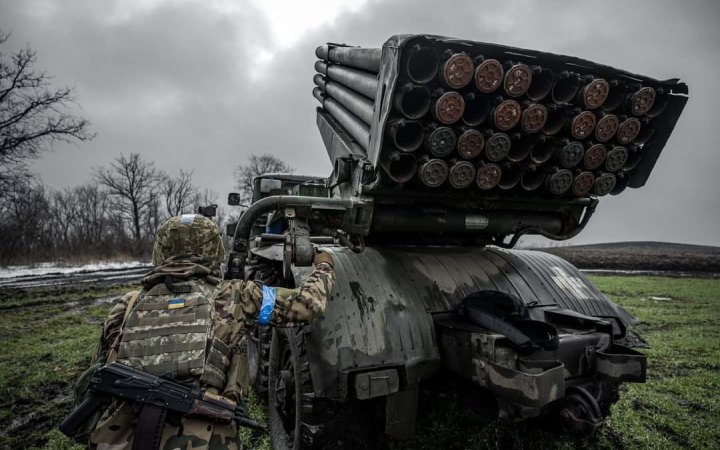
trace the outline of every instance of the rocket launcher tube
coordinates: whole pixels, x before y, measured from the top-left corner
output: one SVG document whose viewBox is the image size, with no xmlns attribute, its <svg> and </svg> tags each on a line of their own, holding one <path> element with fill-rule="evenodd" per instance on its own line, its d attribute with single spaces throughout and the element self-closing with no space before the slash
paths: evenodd
<svg viewBox="0 0 720 450">
<path fill-rule="evenodd" d="M 460 120 L 464 114 L 465 104 L 464 98 L 459 93 L 452 91 L 444 91 L 440 89 L 434 92 L 435 100 L 433 108 L 433 115 L 436 119 L 438 121 L 446 125 L 452 124 Z"/>
<path fill-rule="evenodd" d="M 411 83 L 406 83 L 398 88 L 393 100 L 395 108 L 406 117 L 412 119 L 417 119 L 423 116 L 430 110 L 431 102 L 430 92 L 425 86 L 415 85 Z"/>
<path fill-rule="evenodd" d="M 424 48 L 417 45 L 409 49 L 408 56 L 405 65 L 405 70 L 408 77 L 413 81 L 419 84 L 424 84 L 430 82 L 436 77 L 438 70 L 436 53 L 430 48 Z"/>
<path fill-rule="evenodd" d="M 620 146 L 615 146 L 609 151 L 607 153 L 605 161 L 605 169 L 609 172 L 618 172 L 624 167 L 627 162 L 629 154 L 627 148 Z"/>
<path fill-rule="evenodd" d="M 483 134 L 477 130 L 472 128 L 462 127 L 460 130 L 464 132 L 458 137 L 457 148 L 457 153 L 461 158 L 468 159 L 473 159 L 480 155 L 485 145 L 485 140 Z"/>
<path fill-rule="evenodd" d="M 423 144 L 424 132 L 422 125 L 418 122 L 413 120 L 397 119 L 388 123 L 387 134 L 397 148 L 404 152 L 412 152 L 416 150 Z"/>
<path fill-rule="evenodd" d="M 640 133 L 642 125 L 639 119 L 633 117 L 629 117 L 631 118 L 626 118 L 619 124 L 617 132 L 617 140 L 620 144 L 625 145 L 632 143 L 636 139 Z"/>
<path fill-rule="evenodd" d="M 648 141 L 653 135 L 655 131 L 655 128 L 652 122 L 648 119 L 645 118 L 641 120 L 641 129 L 637 136 L 635 140 L 636 143 L 644 143 Z"/>
<path fill-rule="evenodd" d="M 580 142 L 565 140 L 562 141 L 562 147 L 556 152 L 556 159 L 560 166 L 567 169 L 576 167 L 583 159 L 585 152 L 584 146 Z"/>
<path fill-rule="evenodd" d="M 527 65 L 520 63 L 509 65 L 511 66 L 507 68 L 503 85 L 506 94 L 512 97 L 519 97 L 526 93 L 530 87 L 532 82 L 533 72 Z"/>
<path fill-rule="evenodd" d="M 555 154 L 556 148 L 554 144 L 551 140 L 544 140 L 536 143 L 533 147 L 530 154 L 530 159 L 533 163 L 538 164 L 543 164 L 550 160 L 553 156 Z"/>
<path fill-rule="evenodd" d="M 602 109 L 607 112 L 613 111 L 620 107 L 623 103 L 627 92 L 627 88 L 628 87 L 616 80 L 614 80 L 609 82 L 609 90 L 608 95 L 603 105 L 602 104 Z"/>
<path fill-rule="evenodd" d="M 495 188 L 499 182 L 502 176 L 502 169 L 497 163 L 487 163 L 481 162 L 477 170 L 476 184 L 480 189 L 487 190 Z"/>
<path fill-rule="evenodd" d="M 566 123 L 569 121 L 570 117 L 567 110 L 555 104 L 551 104 L 546 107 L 547 111 L 547 116 L 545 124 L 542 130 L 543 133 L 549 135 L 554 135 L 559 133 L 564 128 Z"/>
<path fill-rule="evenodd" d="M 523 190 L 528 191 L 533 191 L 540 188 L 544 183 L 546 179 L 546 174 L 540 170 L 536 167 L 531 165 L 526 168 L 523 172 L 521 176 L 520 184 Z"/>
<path fill-rule="evenodd" d="M 447 87 L 454 89 L 461 89 L 468 85 L 472 80 L 474 75 L 474 64 L 472 59 L 465 53 L 454 53 L 449 50 L 443 53 L 448 58 L 439 66 L 439 76 L 442 83 Z"/>
<path fill-rule="evenodd" d="M 597 169 L 602 166 L 605 161 L 607 154 L 607 148 L 602 144 L 594 144 L 588 143 L 588 147 L 585 153 L 583 160 L 583 164 L 586 169 L 591 171 Z"/>
<path fill-rule="evenodd" d="M 421 164 L 417 172 L 420 181 L 426 186 L 432 188 L 442 185 L 448 178 L 449 169 L 446 163 L 442 159 L 425 157 L 419 160 Z"/>
<path fill-rule="evenodd" d="M 532 77 L 532 82 L 527 92 L 528 98 L 534 101 L 540 101 L 549 95 L 552 89 L 554 82 L 554 75 L 552 71 L 538 66 L 533 66 L 532 69 L 533 76 Z"/>
<path fill-rule="evenodd" d="M 593 192 L 598 196 L 603 196 L 611 193 L 615 187 L 616 183 L 616 176 L 612 174 L 606 173 L 601 173 L 597 178 L 594 185 Z"/>
<path fill-rule="evenodd" d="M 592 79 L 582 79 L 581 86 L 578 91 L 578 97 L 576 101 L 586 108 L 591 109 L 596 109 L 601 107 L 606 101 L 609 94 L 610 86 L 608 82 L 601 78 L 596 78 Z"/>
<path fill-rule="evenodd" d="M 507 157 L 512 148 L 512 140 L 507 134 L 499 132 L 494 132 L 490 130 L 486 130 L 485 133 L 486 140 L 485 147 L 485 151 L 486 159 L 495 162 L 501 161 Z"/>
<path fill-rule="evenodd" d="M 317 47 L 315 53 L 318 58 L 324 60 L 328 60 L 332 62 L 372 72 L 379 72 L 381 61 L 381 56 L 382 50 L 379 48 L 367 48 L 343 46 L 326 45 Z"/>
<path fill-rule="evenodd" d="M 452 128 L 441 126 L 443 127 L 431 126 L 427 131 L 425 136 L 425 146 L 428 151 L 435 156 L 440 157 L 444 157 L 450 155 L 455 150 L 457 142 L 457 137 Z"/>
<path fill-rule="evenodd" d="M 658 116 L 664 111 L 668 104 L 668 97 L 667 93 L 663 92 L 661 90 L 656 92 L 656 95 L 652 107 L 647 111 L 646 116 L 653 118 Z"/>
<path fill-rule="evenodd" d="M 332 80 L 342 84 L 351 89 L 367 97 L 373 101 L 376 96 L 378 85 L 378 80 L 376 75 L 357 69 L 329 64 L 322 61 L 316 61 L 315 66 L 315 70 L 319 73 L 326 76 Z"/>
<path fill-rule="evenodd" d="M 391 180 L 398 183 L 405 183 L 414 177 L 417 170 L 417 160 L 412 154 L 395 151 L 389 153 L 381 160 L 380 164 Z"/>
<path fill-rule="evenodd" d="M 504 68 L 500 62 L 494 59 L 484 59 L 480 58 L 478 62 L 474 77 L 475 86 L 481 93 L 488 94 L 496 91 L 501 86 L 504 79 Z"/>
<path fill-rule="evenodd" d="M 512 162 L 521 162 L 530 155 L 538 141 L 537 140 L 522 134 L 518 133 L 513 135 L 512 145 L 507 156 L 507 159 Z"/>
<path fill-rule="evenodd" d="M 552 98 L 555 102 L 562 103 L 569 103 L 575 98 L 580 87 L 580 81 L 577 74 L 570 72 L 562 72 L 558 76 L 552 89 Z"/>
<path fill-rule="evenodd" d="M 313 79 L 318 87 L 323 90 L 326 95 L 331 97 L 337 101 L 355 115 L 364 121 L 368 125 L 372 124 L 374 106 L 371 101 L 348 88 L 336 82 L 328 81 L 317 73 Z"/>
<path fill-rule="evenodd" d="M 324 95 L 319 87 L 313 88 L 313 94 L 318 101 L 322 104 L 323 108 L 335 118 L 355 140 L 359 143 L 361 147 L 367 151 L 370 137 L 370 129 L 368 125 L 364 123 L 356 116 L 334 99 Z"/>
<path fill-rule="evenodd" d="M 642 87 L 630 96 L 631 110 L 633 115 L 640 116 L 646 114 L 651 110 L 654 104 L 656 96 L 656 93 L 654 89 L 650 87 Z"/>
<path fill-rule="evenodd" d="M 448 178 L 451 186 L 456 189 L 464 189 L 472 185 L 476 178 L 476 170 L 473 164 L 468 161 L 464 161 L 452 160 Z"/>
<path fill-rule="evenodd" d="M 594 134 L 595 139 L 600 142 L 606 142 L 614 138 L 617 132 L 619 125 L 619 120 L 617 116 L 613 114 L 606 113 L 600 115 L 600 118 L 597 122 Z"/>
<path fill-rule="evenodd" d="M 513 188 L 519 184 L 521 178 L 522 172 L 520 168 L 516 165 L 512 165 L 508 164 L 503 168 L 502 172 L 502 176 L 500 182 L 498 183 L 498 187 L 503 190 L 509 190 Z"/>
<path fill-rule="evenodd" d="M 465 95 L 464 99 L 465 107 L 462 117 L 462 121 L 469 126 L 476 126 L 482 124 L 490 114 L 491 108 L 492 107 L 490 98 L 486 95 L 472 92 Z"/>
<path fill-rule="evenodd" d="M 579 171 L 576 176 L 572 186 L 573 192 L 576 196 L 583 196 L 588 195 L 591 191 L 593 187 L 595 182 L 595 178 L 592 172 L 586 171 Z"/>
</svg>

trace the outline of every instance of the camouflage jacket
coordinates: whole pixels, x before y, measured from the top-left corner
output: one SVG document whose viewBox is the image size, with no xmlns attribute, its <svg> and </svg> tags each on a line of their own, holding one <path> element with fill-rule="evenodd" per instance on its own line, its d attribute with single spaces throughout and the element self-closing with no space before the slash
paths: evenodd
<svg viewBox="0 0 720 450">
<path fill-rule="evenodd" d="M 213 316 L 213 334 L 232 349 L 230 372 L 225 387 L 220 394 L 237 401 L 242 397 L 243 377 L 236 372 L 246 356 L 238 347 L 246 328 L 257 322 L 263 299 L 262 287 L 254 282 L 236 280 L 220 281 L 218 271 L 203 265 L 202 261 L 185 259 L 168 263 L 154 269 L 143 280 L 143 293 L 162 281 L 168 273 L 177 279 L 195 279 L 199 282 L 215 285 L 213 292 L 216 312 Z M 269 319 L 271 324 L 282 326 L 306 324 L 324 313 L 328 297 L 333 288 L 335 275 L 332 266 L 326 262 L 318 265 L 301 287 L 294 289 L 277 288 L 276 302 Z M 179 424 L 169 420 L 163 432 L 160 450 L 185 449 L 225 449 L 232 450 L 238 448 L 236 439 L 237 431 L 235 425 L 225 425 L 191 417 L 182 417 Z M 133 430 L 136 413 L 130 404 L 118 402 L 109 408 L 100 420 L 90 439 L 90 447 L 100 450 L 128 450 L 132 448 Z M 125 295 L 114 305 L 104 325 L 95 360 L 104 360 L 111 346 L 118 338 L 128 304 L 137 291 Z M 208 389 L 216 393 L 214 388 Z"/>
</svg>

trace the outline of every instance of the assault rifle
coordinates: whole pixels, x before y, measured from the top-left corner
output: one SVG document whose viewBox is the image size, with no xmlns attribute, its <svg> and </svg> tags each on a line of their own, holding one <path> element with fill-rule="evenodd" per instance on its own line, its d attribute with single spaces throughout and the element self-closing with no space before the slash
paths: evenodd
<svg viewBox="0 0 720 450">
<path fill-rule="evenodd" d="M 153 375 L 137 369 L 116 362 L 100 367 L 92 377 L 89 388 L 91 396 L 80 405 L 60 424 L 59 429 L 68 436 L 73 436 L 88 420 L 100 408 L 108 405 L 112 399 L 116 398 L 135 403 L 142 407 L 141 416 L 149 410 L 155 412 L 154 421 L 162 423 L 167 411 L 206 418 L 210 420 L 226 423 L 236 422 L 238 425 L 265 431 L 267 427 L 247 417 L 245 405 L 220 396 L 209 393 L 191 384 Z"/>
</svg>

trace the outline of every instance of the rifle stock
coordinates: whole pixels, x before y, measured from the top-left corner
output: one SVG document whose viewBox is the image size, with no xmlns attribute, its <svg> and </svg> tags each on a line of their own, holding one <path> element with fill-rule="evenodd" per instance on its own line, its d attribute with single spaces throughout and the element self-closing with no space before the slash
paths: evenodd
<svg viewBox="0 0 720 450">
<path fill-rule="evenodd" d="M 65 434 L 72 437 L 89 419 L 97 410 L 107 404 L 107 399 L 112 397 L 142 405 L 153 405 L 185 415 L 192 415 L 226 423 L 235 422 L 241 426 L 266 431 L 266 426 L 247 417 L 244 404 L 238 404 L 227 398 L 209 393 L 191 384 L 156 376 L 134 368 L 115 362 L 100 368 L 92 377 L 89 389 L 92 396 L 75 409 L 61 424 L 59 428 Z"/>
</svg>

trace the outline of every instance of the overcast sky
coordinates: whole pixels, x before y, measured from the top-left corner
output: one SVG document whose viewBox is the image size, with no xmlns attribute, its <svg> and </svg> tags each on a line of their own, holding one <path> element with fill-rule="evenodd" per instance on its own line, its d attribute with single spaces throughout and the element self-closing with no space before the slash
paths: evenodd
<svg viewBox="0 0 720 450">
<path fill-rule="evenodd" d="M 53 74 L 57 83 L 74 85 L 84 115 L 92 121 L 97 138 L 87 144 L 59 146 L 36 164 L 35 169 L 50 187 L 70 187 L 89 180 L 91 168 L 107 164 L 122 153 L 138 152 L 172 174 L 181 168 L 194 170 L 194 182 L 225 195 L 233 186 L 233 168 L 253 153 L 272 153 L 291 164 L 300 173 L 325 176 L 332 170 L 315 125 L 315 102 L 311 94 L 315 47 L 328 41 L 378 47 L 393 33 L 429 33 L 503 44 L 577 56 L 657 78 L 679 77 L 689 84 L 691 98 L 646 187 L 627 191 L 618 197 L 604 197 L 592 222 L 576 241 L 657 240 L 720 245 L 720 146 L 716 140 L 720 102 L 720 1 L 591 1 L 467 1 L 425 2 L 405 0 L 372 1 L 190 0 L 186 1 L 154 0 L 0 0 L 0 29 L 14 33 L 7 50 L 20 48 L 28 42 L 38 53 L 38 66 Z"/>
</svg>

